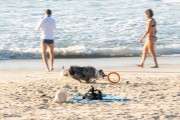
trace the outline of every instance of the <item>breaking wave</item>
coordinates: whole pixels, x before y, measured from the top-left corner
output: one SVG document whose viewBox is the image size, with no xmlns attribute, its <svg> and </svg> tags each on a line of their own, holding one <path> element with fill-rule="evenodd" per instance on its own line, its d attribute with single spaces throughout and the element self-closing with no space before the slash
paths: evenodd
<svg viewBox="0 0 180 120">
<path fill-rule="evenodd" d="M 143 48 L 130 48 L 126 47 L 108 48 L 90 48 L 83 46 L 69 46 L 71 47 L 63 48 L 55 48 L 55 58 L 83 58 L 108 57 L 131 57 L 140 56 L 141 54 L 141 49 Z M 0 58 L 1 60 L 6 59 L 40 59 L 41 57 L 41 50 L 39 49 L 22 50 L 18 49 L 0 49 Z M 156 54 L 159 56 L 180 56 L 180 45 L 170 45 L 168 46 L 157 46 L 156 49 Z"/>
</svg>

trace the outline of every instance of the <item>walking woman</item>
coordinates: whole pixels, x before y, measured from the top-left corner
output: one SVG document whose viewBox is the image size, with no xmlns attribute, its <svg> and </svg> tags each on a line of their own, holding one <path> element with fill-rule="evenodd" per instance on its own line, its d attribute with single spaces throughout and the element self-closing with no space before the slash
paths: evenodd
<svg viewBox="0 0 180 120">
<path fill-rule="evenodd" d="M 142 43 L 143 39 L 146 38 L 146 41 L 143 48 L 142 53 L 142 59 L 141 64 L 136 65 L 139 67 L 144 67 L 144 64 L 146 57 L 147 52 L 149 52 L 153 59 L 155 64 L 155 66 L 150 67 L 153 68 L 158 68 L 158 65 L 155 52 L 155 43 L 157 39 L 156 36 L 156 22 L 154 18 L 153 17 L 153 11 L 151 9 L 147 9 L 145 12 L 146 16 L 148 21 L 146 27 L 146 31 L 144 35 L 142 37 L 138 42 L 139 44 Z"/>
</svg>

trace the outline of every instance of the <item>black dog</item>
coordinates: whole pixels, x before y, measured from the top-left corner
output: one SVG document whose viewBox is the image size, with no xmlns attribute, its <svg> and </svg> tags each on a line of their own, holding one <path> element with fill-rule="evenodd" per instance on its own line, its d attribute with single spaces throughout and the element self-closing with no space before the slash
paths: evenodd
<svg viewBox="0 0 180 120">
<path fill-rule="evenodd" d="M 78 66 L 70 66 L 70 68 L 66 70 L 63 70 L 63 75 L 66 76 L 70 76 L 75 79 L 80 81 L 81 83 L 81 80 L 85 80 L 88 84 L 92 79 L 96 80 L 94 79 L 98 80 L 97 79 L 106 77 L 108 75 L 104 74 L 105 73 L 101 70 L 98 70 L 93 67 L 89 66 L 82 67 Z"/>
</svg>

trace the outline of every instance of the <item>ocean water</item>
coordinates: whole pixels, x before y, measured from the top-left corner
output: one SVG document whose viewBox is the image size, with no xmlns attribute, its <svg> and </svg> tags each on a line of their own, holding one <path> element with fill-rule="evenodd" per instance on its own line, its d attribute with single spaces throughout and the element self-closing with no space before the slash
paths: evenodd
<svg viewBox="0 0 180 120">
<path fill-rule="evenodd" d="M 57 29 L 55 32 L 55 52 L 56 58 L 67 57 L 111 57 L 134 56 L 140 56 L 143 45 L 138 45 L 137 42 L 143 34 L 145 30 L 146 20 L 144 11 L 149 8 L 153 9 L 157 23 L 157 35 L 158 39 L 156 45 L 156 54 L 163 56 L 180 56 L 180 0 L 139 0 L 135 2 L 134 0 L 59 0 L 0 0 L 0 9 L 1 13 L 0 16 L 1 20 L 0 25 L 0 59 L 34 59 L 41 58 L 40 51 L 41 53 L 40 44 L 40 32 L 34 30 L 40 18 L 44 15 L 44 11 L 49 8 L 53 11 L 52 17 L 56 19 L 57 23 Z"/>
</svg>

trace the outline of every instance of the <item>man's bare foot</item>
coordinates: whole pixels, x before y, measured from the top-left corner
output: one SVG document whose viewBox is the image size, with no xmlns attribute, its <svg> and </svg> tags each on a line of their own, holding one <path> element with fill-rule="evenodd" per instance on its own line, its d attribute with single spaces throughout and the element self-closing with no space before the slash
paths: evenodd
<svg viewBox="0 0 180 120">
<path fill-rule="evenodd" d="M 143 65 L 141 64 L 136 64 L 137 67 L 143 67 Z"/>
<path fill-rule="evenodd" d="M 158 68 L 157 64 L 156 66 L 150 67 L 151 68 Z"/>
<path fill-rule="evenodd" d="M 50 72 L 50 70 L 48 69 L 43 70 L 46 72 Z"/>
<path fill-rule="evenodd" d="M 50 71 L 53 71 L 54 70 L 53 66 Z"/>
</svg>

